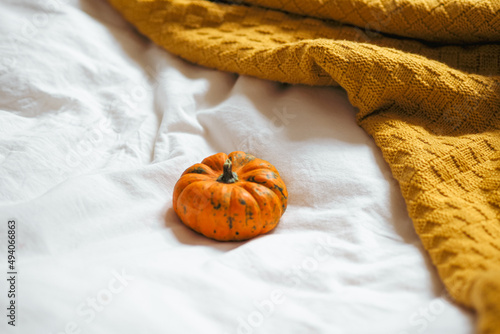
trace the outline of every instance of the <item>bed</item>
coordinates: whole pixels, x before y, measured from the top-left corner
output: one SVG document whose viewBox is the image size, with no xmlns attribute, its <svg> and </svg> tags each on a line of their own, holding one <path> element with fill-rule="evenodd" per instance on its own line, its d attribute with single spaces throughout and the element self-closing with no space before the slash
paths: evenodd
<svg viewBox="0 0 500 334">
<path fill-rule="evenodd" d="M 360 128 L 356 120 L 357 108 L 352 105 L 344 88 L 288 84 L 207 68 L 185 60 L 155 44 L 141 33 L 107 2 L 96 0 L 55 0 L 46 2 L 20 0 L 0 2 L 0 119 L 0 209 L 3 258 L 7 259 L 9 221 L 16 221 L 15 298 L 7 297 L 10 281 L 2 279 L 2 333 L 137 333 L 385 333 L 403 334 L 418 333 L 475 333 L 476 312 L 451 300 L 412 223 L 399 184 L 372 137 Z M 289 194 L 288 208 L 274 231 L 245 242 L 218 242 L 203 237 L 183 225 L 172 208 L 173 186 L 186 168 L 217 152 L 229 153 L 239 149 L 274 163 L 287 185 Z M 7 309 L 13 299 L 16 307 L 14 327 Z M 4 274 L 10 276 L 5 259 Z"/>
</svg>

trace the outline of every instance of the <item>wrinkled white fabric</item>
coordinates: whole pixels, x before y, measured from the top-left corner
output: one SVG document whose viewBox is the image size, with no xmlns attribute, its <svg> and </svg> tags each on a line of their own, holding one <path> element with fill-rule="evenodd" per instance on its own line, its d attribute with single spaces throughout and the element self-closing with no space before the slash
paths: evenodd
<svg viewBox="0 0 500 334">
<path fill-rule="evenodd" d="M 0 203 L 2 268 L 6 268 L 7 220 L 14 219 L 18 224 L 17 264 L 18 268 L 17 327 L 6 325 L 6 281 L 2 279 L 2 327 L 9 333 L 131 333 L 135 334 L 194 333 L 397 333 L 473 333 L 473 316 L 447 299 L 444 290 L 413 229 L 396 181 L 370 137 L 355 124 L 355 112 L 342 89 L 290 86 L 216 71 L 192 65 L 166 52 L 138 34 L 107 3 L 97 0 L 57 0 L 45 1 L 12 0 L 0 2 Z M 246 242 L 219 243 L 200 236 L 181 224 L 170 204 L 174 184 L 185 168 L 215 153 L 244 150 L 276 165 L 289 189 L 289 206 L 275 231 Z"/>
</svg>

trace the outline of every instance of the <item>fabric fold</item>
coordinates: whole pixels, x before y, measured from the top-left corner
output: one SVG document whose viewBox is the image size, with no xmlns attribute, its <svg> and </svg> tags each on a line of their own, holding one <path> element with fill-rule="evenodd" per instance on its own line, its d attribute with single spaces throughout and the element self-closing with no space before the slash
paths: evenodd
<svg viewBox="0 0 500 334">
<path fill-rule="evenodd" d="M 272 1 L 248 0 L 245 5 L 218 3 L 200 0 L 109 0 L 114 7 L 143 34 L 169 51 L 197 64 L 227 71 L 283 82 L 313 85 L 339 85 L 347 91 L 351 103 L 359 109 L 357 122 L 374 138 L 399 183 L 415 228 L 450 294 L 458 302 L 477 311 L 479 317 L 478 332 L 483 333 L 500 333 L 500 197 L 499 193 L 500 179 L 500 52 L 499 3 L 492 1 L 472 1 L 402 0 L 391 2 L 397 9 L 390 9 L 385 3 L 364 0 L 348 1 L 322 1 L 318 0 Z M 376 30 L 420 39 L 405 39 L 364 29 L 368 23 L 383 23 L 380 17 L 391 18 L 391 22 Z M 370 7 L 380 11 L 379 17 L 372 16 L 363 14 Z M 361 26 L 357 27 L 316 17 L 333 19 Z M 408 20 L 406 26 L 397 20 Z M 483 44 L 459 46 L 478 42 Z"/>
<path fill-rule="evenodd" d="M 290 13 L 323 19 L 327 19 L 353 25 L 367 30 L 428 41 L 446 43 L 469 44 L 489 42 L 500 42 L 500 19 L 498 14 L 500 10 L 500 2 L 484 1 L 414 0 L 369 1 L 365 0 L 332 1 L 318 0 L 300 1 L 286 0 L 228 0 L 227 3 L 255 5 L 265 8 L 284 11 Z"/>
</svg>

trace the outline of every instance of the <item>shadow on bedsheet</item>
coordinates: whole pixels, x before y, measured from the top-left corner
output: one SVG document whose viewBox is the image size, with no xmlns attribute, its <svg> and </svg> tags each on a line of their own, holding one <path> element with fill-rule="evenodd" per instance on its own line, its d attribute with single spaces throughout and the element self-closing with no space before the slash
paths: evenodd
<svg viewBox="0 0 500 334">
<path fill-rule="evenodd" d="M 360 145 L 365 145 L 370 138 L 366 135 L 360 135 L 365 133 L 361 128 L 354 129 L 344 126 L 346 122 L 355 123 L 356 109 L 348 102 L 346 91 L 339 87 L 312 87 L 304 85 L 293 85 L 267 81 L 260 79 L 247 77 L 248 82 L 245 86 L 245 97 L 249 99 L 256 109 L 266 118 L 268 123 L 283 129 L 282 133 L 293 143 L 317 138 L 335 140 L 346 143 Z M 293 114 L 289 122 L 278 114 Z M 328 120 L 328 124 L 324 124 L 325 120 Z M 256 81 L 253 86 L 252 81 Z"/>
<path fill-rule="evenodd" d="M 433 264 L 429 255 L 423 246 L 415 230 L 411 220 L 408 215 L 404 199 L 400 191 L 390 191 L 390 200 L 388 204 L 395 220 L 391 220 L 393 229 L 406 243 L 410 243 L 417 247 L 424 260 L 432 282 L 432 292 L 437 296 L 441 296 L 446 292 L 444 285 L 440 279 L 436 268 Z M 387 163 L 383 158 L 381 151 L 380 154 L 375 154 L 375 159 L 381 170 L 384 171 L 383 175 L 387 182 L 393 185 L 399 189 L 399 184 L 390 171 L 389 165 Z M 403 205 L 405 208 L 404 213 L 398 210 L 398 205 Z"/>
</svg>

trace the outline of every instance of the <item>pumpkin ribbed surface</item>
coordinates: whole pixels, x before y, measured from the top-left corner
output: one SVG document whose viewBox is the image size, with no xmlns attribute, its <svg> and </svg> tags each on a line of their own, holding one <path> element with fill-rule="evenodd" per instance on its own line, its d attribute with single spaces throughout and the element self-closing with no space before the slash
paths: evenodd
<svg viewBox="0 0 500 334">
<path fill-rule="evenodd" d="M 278 223 L 287 206 L 287 189 L 276 168 L 268 162 L 246 153 L 237 151 L 230 154 L 220 153 L 211 156 L 185 170 L 175 186 L 173 198 L 173 206 L 175 211 L 185 225 L 207 237 L 222 241 L 230 241 L 245 240 L 267 232 L 273 229 Z"/>
</svg>

